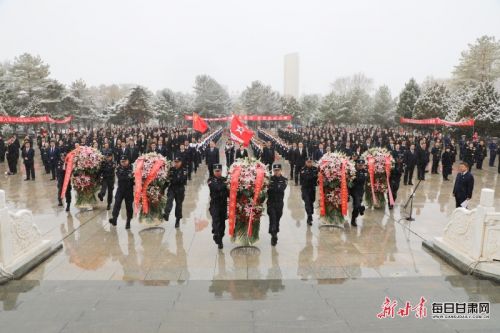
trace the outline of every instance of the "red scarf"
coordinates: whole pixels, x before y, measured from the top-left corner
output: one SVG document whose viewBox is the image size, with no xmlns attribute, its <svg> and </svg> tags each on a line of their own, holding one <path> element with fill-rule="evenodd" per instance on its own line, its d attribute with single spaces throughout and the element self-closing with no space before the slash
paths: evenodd
<svg viewBox="0 0 500 333">
<path fill-rule="evenodd" d="M 241 166 L 235 166 L 231 174 L 229 202 L 229 210 L 228 214 L 229 226 L 229 235 L 233 237 L 235 225 L 235 218 L 236 202 L 238 186 L 239 176 L 241 172 Z"/>
</svg>

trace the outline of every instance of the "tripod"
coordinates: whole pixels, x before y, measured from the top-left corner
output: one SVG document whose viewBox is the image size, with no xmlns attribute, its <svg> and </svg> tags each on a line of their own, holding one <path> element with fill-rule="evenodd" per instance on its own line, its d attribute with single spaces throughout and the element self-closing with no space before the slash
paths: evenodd
<svg viewBox="0 0 500 333">
<path fill-rule="evenodd" d="M 410 213 L 409 217 L 406 218 L 407 221 L 412 221 L 416 220 L 412 217 L 413 205 L 413 199 L 418 188 L 421 182 L 421 180 L 419 180 L 413 191 L 407 201 L 404 206 L 405 211 L 409 203 L 410 205 Z"/>
</svg>

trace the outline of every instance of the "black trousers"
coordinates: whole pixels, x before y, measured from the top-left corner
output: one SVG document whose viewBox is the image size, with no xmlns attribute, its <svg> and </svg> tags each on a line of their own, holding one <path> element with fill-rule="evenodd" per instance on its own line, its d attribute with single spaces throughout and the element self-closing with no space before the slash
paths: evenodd
<svg viewBox="0 0 500 333">
<path fill-rule="evenodd" d="M 133 191 L 131 190 L 127 191 L 121 190 L 123 189 L 118 188 L 115 195 L 115 201 L 113 209 L 112 214 L 113 219 L 115 220 L 118 218 L 122 203 L 123 200 L 125 200 L 126 210 L 127 216 L 127 220 L 131 220 L 133 217 Z"/>
<path fill-rule="evenodd" d="M 461 207 L 461 203 L 467 199 L 465 197 L 457 196 L 459 197 L 455 196 L 456 205 L 456 209 L 457 208 Z"/>
<path fill-rule="evenodd" d="M 26 179 L 35 179 L 35 175 L 34 162 L 24 162 L 24 164 L 26 172 Z"/>
<path fill-rule="evenodd" d="M 417 165 L 417 176 L 419 180 L 424 180 L 425 178 L 425 171 L 426 165 L 424 164 L 419 164 L 421 165 Z"/>
<path fill-rule="evenodd" d="M 55 179 L 56 177 L 56 164 L 54 163 L 50 163 L 50 170 L 52 177 L 52 179 Z"/>
<path fill-rule="evenodd" d="M 227 206 L 225 205 L 220 205 L 220 203 L 213 203 L 211 202 L 209 210 L 210 213 L 212 218 L 212 234 L 213 234 L 218 237 L 222 238 L 224 236 L 225 232 L 225 222 L 227 214 Z"/>
<path fill-rule="evenodd" d="M 434 160 L 433 158 L 432 162 L 432 166 L 431 173 L 435 173 L 434 174 L 438 173 L 439 161 L 439 159 Z"/>
<path fill-rule="evenodd" d="M 396 201 L 397 197 L 397 193 L 399 189 L 400 183 L 400 181 L 392 181 L 391 179 L 390 184 L 391 190 L 394 202 Z M 390 204 L 389 201 L 389 196 L 387 197 L 388 199 L 388 204 Z"/>
<path fill-rule="evenodd" d="M 9 171 L 14 174 L 18 173 L 17 172 L 17 158 L 8 158 L 8 163 Z"/>
<path fill-rule="evenodd" d="M 46 174 L 50 173 L 50 166 L 48 161 L 43 161 L 43 163 L 45 171 Z"/>
<path fill-rule="evenodd" d="M 485 159 L 481 158 L 477 160 L 476 164 L 476 168 L 478 169 L 482 169 L 483 160 Z"/>
<path fill-rule="evenodd" d="M 3 163 L 5 159 L 5 152 L 0 152 L 0 163 Z"/>
<path fill-rule="evenodd" d="M 267 204 L 267 210 L 269 217 L 269 233 L 272 235 L 276 235 L 279 231 L 279 226 L 283 211 L 283 202 L 277 203 L 279 202 L 272 202 Z"/>
<path fill-rule="evenodd" d="M 209 166 L 208 164 L 209 177 L 213 177 L 214 173 L 213 175 L 213 166 L 211 163 Z"/>
<path fill-rule="evenodd" d="M 489 166 L 492 167 L 493 167 L 495 162 L 496 156 L 496 151 L 493 150 L 493 151 L 490 150 Z"/>
<path fill-rule="evenodd" d="M 299 180 L 300 176 L 300 171 L 303 166 L 295 165 L 295 173 L 294 178 L 296 186 L 298 183 L 299 185 L 300 178 Z"/>
<path fill-rule="evenodd" d="M 365 193 L 357 193 L 350 196 L 353 198 L 353 206 L 352 215 L 351 215 L 354 219 L 358 217 L 363 206 L 362 207 L 362 202 L 363 194 Z"/>
<path fill-rule="evenodd" d="M 193 163 L 192 161 L 188 161 L 187 163 L 188 179 L 189 181 L 191 178 L 191 177 L 193 170 Z"/>
<path fill-rule="evenodd" d="M 413 166 L 406 166 L 404 174 L 404 184 L 412 183 L 413 173 L 414 173 L 415 165 L 411 165 Z"/>
<path fill-rule="evenodd" d="M 452 171 L 452 166 L 450 165 L 443 165 L 442 176 L 443 174 L 443 179 L 448 179 L 448 176 L 451 175 Z"/>
<path fill-rule="evenodd" d="M 72 186 L 71 188 L 71 183 L 69 183 L 66 190 L 65 196 L 66 204 L 69 205 L 70 205 L 72 197 L 71 196 L 71 192 Z M 58 177 L 58 185 L 57 183 L 58 189 L 58 201 L 61 200 L 61 195 L 64 179 L 64 177 L 60 177 L 59 179 Z"/>
<path fill-rule="evenodd" d="M 291 163 L 290 164 L 290 179 L 294 179 L 294 175 L 295 165 Z"/>
<path fill-rule="evenodd" d="M 108 194 L 107 197 L 107 204 L 111 206 L 114 187 L 114 177 L 105 177 L 107 178 L 103 178 L 100 191 L 99 190 L 99 194 L 103 196 L 103 198 L 107 191 Z"/>
<path fill-rule="evenodd" d="M 174 200 L 175 200 L 175 216 L 178 220 L 182 218 L 182 204 L 184 200 L 185 192 L 185 191 L 184 187 L 183 187 L 179 189 L 175 189 L 169 188 L 167 192 L 167 201 L 165 209 L 165 215 L 169 216 L 172 209 Z"/>
<path fill-rule="evenodd" d="M 315 186 L 311 187 L 308 187 L 302 186 L 301 191 L 302 200 L 304 201 L 305 206 L 305 210 L 308 216 L 308 217 L 313 215 L 314 211 L 314 209 L 313 205 L 315 201 L 315 198 L 316 190 Z"/>
</svg>

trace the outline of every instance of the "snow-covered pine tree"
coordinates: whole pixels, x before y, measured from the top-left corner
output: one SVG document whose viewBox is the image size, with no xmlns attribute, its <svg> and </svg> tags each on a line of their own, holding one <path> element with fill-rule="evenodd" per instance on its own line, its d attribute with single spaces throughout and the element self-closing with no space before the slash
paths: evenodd
<svg viewBox="0 0 500 333">
<path fill-rule="evenodd" d="M 420 89 L 417 83 L 413 77 L 405 85 L 404 89 L 401 91 L 396 109 L 397 117 L 413 118 L 413 114 L 415 106 L 415 104 L 421 93 Z M 399 119 L 395 120 L 399 123 Z"/>
<path fill-rule="evenodd" d="M 281 104 L 279 93 L 273 90 L 271 86 L 265 85 L 259 81 L 253 81 L 242 93 L 240 99 L 244 109 L 248 114 L 258 114 L 262 115 L 267 114 L 280 114 L 282 110 L 282 102 Z"/>
<path fill-rule="evenodd" d="M 450 95 L 448 89 L 442 84 L 435 82 L 425 89 L 417 100 L 415 104 L 414 117 L 418 119 L 434 118 L 436 117 L 441 118 L 445 117 L 449 110 L 449 97 Z"/>
<path fill-rule="evenodd" d="M 465 104 L 460 116 L 464 118 L 474 118 L 476 121 L 476 128 L 487 133 L 496 135 L 500 135 L 500 96 L 491 83 L 487 81 L 479 84 L 472 94 L 472 95 Z"/>
<path fill-rule="evenodd" d="M 377 90 L 373 99 L 373 112 L 371 117 L 374 124 L 382 125 L 387 126 L 394 123 L 395 110 L 395 106 L 389 89 L 387 85 L 382 85 Z"/>
<path fill-rule="evenodd" d="M 229 96 L 226 90 L 214 79 L 207 75 L 198 75 L 195 80 L 195 84 L 194 91 L 195 89 L 194 111 L 202 116 L 217 117 L 228 115 L 230 111 L 231 105 Z"/>
</svg>

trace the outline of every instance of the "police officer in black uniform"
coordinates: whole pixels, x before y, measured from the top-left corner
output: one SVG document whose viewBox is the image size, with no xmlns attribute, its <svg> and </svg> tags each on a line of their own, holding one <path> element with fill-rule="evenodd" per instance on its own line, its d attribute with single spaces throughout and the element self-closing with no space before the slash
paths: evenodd
<svg viewBox="0 0 500 333">
<path fill-rule="evenodd" d="M 284 194 L 285 190 L 287 186 L 287 179 L 282 175 L 281 164 L 273 164 L 273 174 L 271 177 L 269 186 L 267 194 L 268 194 L 267 203 L 267 210 L 269 217 L 269 232 L 271 235 L 271 245 L 274 246 L 277 244 L 278 239 L 277 235 L 279 231 L 279 223 L 282 215 L 284 203 L 283 204 Z"/>
<path fill-rule="evenodd" d="M 227 178 L 222 176 L 222 164 L 214 164 L 213 168 L 214 176 L 208 179 L 208 184 L 210 191 L 210 206 L 209 210 L 212 218 L 212 228 L 213 238 L 219 249 L 223 248 L 222 238 L 223 238 L 225 231 L 225 221 L 227 217 L 227 201 L 229 194 L 226 182 Z"/>
<path fill-rule="evenodd" d="M 173 202 L 175 199 L 175 218 L 176 216 L 175 228 L 178 228 L 180 221 L 182 217 L 182 205 L 185 195 L 185 187 L 187 183 L 187 171 L 184 167 L 180 158 L 176 157 L 174 160 L 174 167 L 170 169 L 169 180 L 167 194 L 167 201 L 163 217 L 167 221 L 168 221 L 170 213 L 173 207 Z"/>
<path fill-rule="evenodd" d="M 353 182 L 352 186 L 349 190 L 350 194 L 353 199 L 353 209 L 351 217 L 351 226 L 357 226 L 356 222 L 356 218 L 360 215 L 364 215 L 365 208 L 366 207 L 362 205 L 362 201 L 364 193 L 365 185 L 367 178 L 367 174 L 366 170 L 365 161 L 359 158 L 356 162 L 356 176 Z"/>
<path fill-rule="evenodd" d="M 450 146 L 446 146 L 445 152 L 443 153 L 442 158 L 442 172 L 443 180 L 445 181 L 449 181 L 448 176 L 451 175 L 452 171 L 453 159 L 453 154 Z"/>
<path fill-rule="evenodd" d="M 134 183 L 134 176 L 132 167 L 129 162 L 128 155 L 122 155 L 120 159 L 120 164 L 116 170 L 116 174 L 118 181 L 118 187 L 115 196 L 115 200 L 113 209 L 112 214 L 112 218 L 109 219 L 109 223 L 116 226 L 123 199 L 125 200 L 126 210 L 127 212 L 126 229 L 130 229 L 130 222 L 133 216 L 133 201 L 134 195 L 133 191 Z"/>
<path fill-rule="evenodd" d="M 99 172 L 99 175 L 102 180 L 101 183 L 101 189 L 98 195 L 98 197 L 102 202 L 107 191 L 108 194 L 107 199 L 107 210 L 110 210 L 111 205 L 115 179 L 115 164 L 113 160 L 113 155 L 112 151 L 107 151 L 105 156 L 105 160 L 101 164 Z"/>
<path fill-rule="evenodd" d="M 315 201 L 316 187 L 317 186 L 318 170 L 313 164 L 312 158 L 308 157 L 304 167 L 300 170 L 301 195 L 305 205 L 305 209 L 307 214 L 307 224 L 312 226 L 312 217 L 314 210 L 313 205 Z"/>
<path fill-rule="evenodd" d="M 397 155 L 395 164 L 393 169 L 391 170 L 389 179 L 389 183 L 394 201 L 395 201 L 397 197 L 397 193 L 399 189 L 401 178 L 404 172 L 404 163 L 403 165 L 404 155 L 401 153 Z M 389 199 L 388 202 L 389 209 L 393 209 L 393 205 L 391 205 Z"/>
<path fill-rule="evenodd" d="M 57 164 L 56 169 L 57 182 L 58 192 L 58 206 L 63 206 L 62 198 L 61 197 L 61 193 L 64 181 L 66 170 L 66 165 L 65 160 L 66 154 L 61 152 L 60 157 L 60 158 Z M 65 193 L 66 208 L 66 212 L 69 212 L 70 208 L 71 198 L 71 182 L 69 182 Z"/>
</svg>

